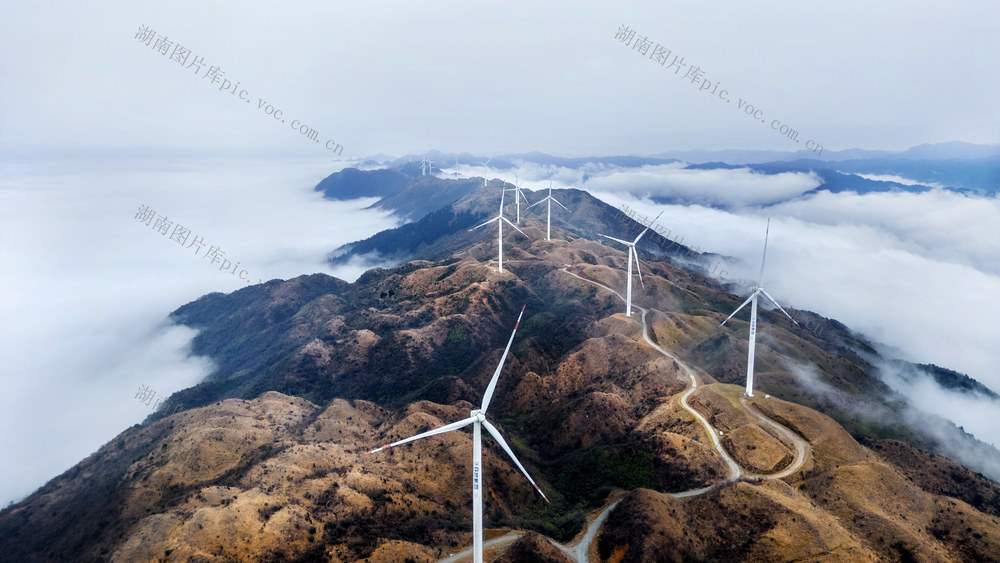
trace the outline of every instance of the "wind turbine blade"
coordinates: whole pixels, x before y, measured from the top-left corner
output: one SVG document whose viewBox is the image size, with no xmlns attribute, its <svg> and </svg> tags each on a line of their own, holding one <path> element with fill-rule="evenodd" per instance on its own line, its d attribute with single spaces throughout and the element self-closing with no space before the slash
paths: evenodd
<svg viewBox="0 0 1000 563">
<path fill-rule="evenodd" d="M 502 369 L 508 354 L 526 305 L 523 306 L 509 340 L 493 376 L 484 394 L 483 402 L 480 410 L 484 413 L 486 412 L 496 387 L 497 381 Z"/>
<path fill-rule="evenodd" d="M 469 230 L 470 231 L 480 228 L 500 219 L 502 217 L 498 216 L 497 216 Z"/>
<path fill-rule="evenodd" d="M 547 503 L 549 503 L 547 498 L 520 462 L 497 429 L 488 421 L 485 420 L 481 423 L 500 445 L 504 451 L 508 454 L 520 470 Z"/>
<path fill-rule="evenodd" d="M 601 236 L 615 241 L 630 247 L 631 248 L 632 247 L 632 243 L 606 235 L 601 234 L 598 236 Z"/>
<path fill-rule="evenodd" d="M 637 244 L 640 239 L 651 227 L 651 226 L 655 224 L 663 212 L 661 211 L 653 221 L 649 223 L 649 224 L 635 239 L 632 244 Z"/>
<path fill-rule="evenodd" d="M 766 257 L 766 253 L 769 230 L 769 218 L 768 216 L 765 237 L 765 242 L 760 271 L 759 284 L 757 285 L 762 285 L 763 281 L 763 276 L 764 268 Z"/>
<path fill-rule="evenodd" d="M 529 204 L 528 208 L 532 207 L 541 203 L 543 203 L 549 199 L 548 197 L 547 197 L 533 204 Z"/>
<path fill-rule="evenodd" d="M 530 204 L 530 203 L 526 196 L 523 192 L 522 189 L 518 189 L 517 193 L 521 196 L 520 197 L 524 199 L 525 202 Z"/>
<path fill-rule="evenodd" d="M 558 205 L 563 208 L 563 209 L 568 211 L 568 208 L 567 208 L 556 199 L 554 197 L 550 199 Z"/>
<path fill-rule="evenodd" d="M 504 204 L 504 197 L 505 193 L 503 193 L 507 190 L 502 190 L 501 195 L 500 210 L 500 214 L 502 217 L 502 213 Z"/>
<path fill-rule="evenodd" d="M 720 328 L 722 326 L 736 314 L 744 307 L 752 301 L 753 297 L 752 293 L 751 296 L 747 298 L 747 300 L 742 304 L 728 317 L 720 324 Z"/>
<path fill-rule="evenodd" d="M 513 223 L 511 222 L 507 219 L 503 217 L 500 217 L 503 221 L 507 223 L 516 230 L 523 235 L 528 238 L 530 238 Z"/>
<path fill-rule="evenodd" d="M 794 323 L 798 326 L 798 324 L 773 298 L 762 288 L 760 288 L 760 292 L 769 300 L 783 313 Z"/>
<path fill-rule="evenodd" d="M 366 456 L 386 449 L 431 436 L 444 433 L 462 428 L 476 421 L 475 417 L 466 419 L 437 428 L 414 436 L 385 445 L 365 453 Z"/>
<path fill-rule="evenodd" d="M 635 262 L 636 270 L 639 276 L 641 286 L 644 290 L 644 284 L 642 279 L 641 270 L 639 266 L 639 261 L 636 250 L 630 246 L 630 258 L 634 258 Z"/>
</svg>

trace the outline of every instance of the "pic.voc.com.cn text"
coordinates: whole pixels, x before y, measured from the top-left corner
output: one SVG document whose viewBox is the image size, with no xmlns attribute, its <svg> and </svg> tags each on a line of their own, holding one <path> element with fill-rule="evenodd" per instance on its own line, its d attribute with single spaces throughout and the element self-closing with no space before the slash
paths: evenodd
<svg viewBox="0 0 1000 563">
<path fill-rule="evenodd" d="M 139 41 L 186 70 L 192 69 L 195 76 L 209 81 L 212 86 L 219 84 L 217 90 L 231 95 L 249 104 L 254 103 L 247 89 L 240 89 L 240 82 L 234 82 L 226 77 L 221 67 L 205 63 L 204 58 L 196 55 L 179 43 L 169 40 L 167 36 L 158 34 L 148 26 L 142 25 L 133 37 Z M 291 119 L 290 128 L 315 143 L 320 143 L 320 133 L 299 119 Z M 267 100 L 257 97 L 257 110 L 283 123 L 287 122 L 283 110 L 277 108 Z M 328 138 L 323 145 L 325 149 L 342 156 L 343 146 Z"/>
<path fill-rule="evenodd" d="M 204 238 L 193 234 L 191 230 L 178 223 L 174 223 L 165 216 L 158 215 L 155 210 L 145 205 L 141 205 L 134 218 L 148 226 L 152 226 L 153 230 L 166 237 L 169 231 L 169 239 L 179 244 L 185 249 L 193 248 L 196 256 L 206 246 L 210 247 L 202 257 L 210 261 L 212 265 L 219 263 L 219 271 L 224 271 L 235 276 L 241 263 L 237 261 L 235 266 L 230 259 L 225 258 L 225 253 L 220 247 L 213 245 L 205 245 Z M 244 280 L 247 285 L 251 283 L 250 277 L 243 275 L 248 273 L 247 270 L 240 270 L 238 276 L 240 280 Z M 257 283 L 263 283 L 260 278 Z"/>
<path fill-rule="evenodd" d="M 705 71 L 698 66 L 686 64 L 684 58 L 658 43 L 654 43 L 646 36 L 637 34 L 636 31 L 625 25 L 621 25 L 614 37 L 616 39 L 641 55 L 645 56 L 649 54 L 648 59 L 659 64 L 668 71 L 672 69 L 675 76 L 688 80 L 698 87 L 699 92 L 705 92 L 731 104 L 733 100 L 727 89 L 720 89 L 721 82 L 709 80 L 705 75 Z M 746 115 L 765 124 L 769 123 L 761 110 L 742 98 L 737 98 L 737 109 Z M 795 143 L 800 143 L 798 130 L 774 118 L 770 123 L 770 128 Z M 811 139 L 805 142 L 805 149 L 822 156 L 823 146 Z M 687 68 L 684 76 L 679 73 Z"/>
</svg>

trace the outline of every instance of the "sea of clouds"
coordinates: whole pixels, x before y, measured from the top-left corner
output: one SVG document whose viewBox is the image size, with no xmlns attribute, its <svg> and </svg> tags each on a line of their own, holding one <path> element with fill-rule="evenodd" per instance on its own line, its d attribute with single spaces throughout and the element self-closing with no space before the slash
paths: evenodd
<svg viewBox="0 0 1000 563">
<path fill-rule="evenodd" d="M 936 187 L 922 192 L 893 191 L 869 193 L 814 191 L 822 180 L 813 173 L 764 174 L 747 168 L 702 170 L 685 168 L 683 163 L 628 168 L 592 163 L 576 169 L 521 163 L 511 170 L 491 170 L 489 175 L 514 182 L 514 174 L 529 189 L 573 187 L 582 188 L 615 207 L 625 204 L 650 219 L 663 212 L 659 224 L 670 231 L 670 239 L 722 256 L 705 260 L 707 270 L 727 271 L 727 281 L 746 280 L 740 286 L 745 294 L 757 281 L 767 217 L 771 219 L 764 287 L 783 305 L 810 310 L 839 321 L 893 351 L 899 359 L 934 364 L 965 373 L 1000 393 L 1000 240 L 995 231 L 1000 222 L 1000 199 L 967 194 Z M 953 421 L 984 441 L 1000 447 L 1000 401 L 942 390 L 931 381 L 909 382 L 886 375 L 886 382 L 920 408 Z M 456 173 L 482 175 L 482 167 L 456 167 Z M 879 179 L 912 185 L 919 182 L 893 176 Z M 652 198 L 669 198 L 672 204 L 657 204 Z"/>
<path fill-rule="evenodd" d="M 322 178 L 344 166 L 326 161 L 284 160 L 82 160 L 0 163 L 0 255 L 3 261 L 0 291 L 0 355 L 3 359 L 4 391 L 0 395 L 0 475 L 0 504 L 18 500 L 91 453 L 126 428 L 150 415 L 156 399 L 144 404 L 135 395 L 144 387 L 163 397 L 201 381 L 213 368 L 207 359 L 188 355 L 195 331 L 167 323 L 168 313 L 209 292 L 233 292 L 248 284 L 204 257 L 210 245 L 219 247 L 251 282 L 322 272 L 353 281 L 366 267 L 356 263 L 333 270 L 323 261 L 327 253 L 342 245 L 397 225 L 398 219 L 384 212 L 364 209 L 376 199 L 335 202 L 312 190 Z M 207 245 L 198 255 L 134 218 L 142 204 L 187 227 Z"/>
</svg>

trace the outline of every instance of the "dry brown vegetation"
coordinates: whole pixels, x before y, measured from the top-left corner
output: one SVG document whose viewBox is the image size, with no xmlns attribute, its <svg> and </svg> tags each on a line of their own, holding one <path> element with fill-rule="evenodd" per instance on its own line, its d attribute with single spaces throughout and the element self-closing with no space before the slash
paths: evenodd
<svg viewBox="0 0 1000 563">
<path fill-rule="evenodd" d="M 621 315 L 622 303 L 607 292 L 559 271 L 567 263 L 577 275 L 617 287 L 624 286 L 623 254 L 591 240 L 528 242 L 510 249 L 509 272 L 496 273 L 473 257 L 492 258 L 488 240 L 449 264 L 414 263 L 397 270 L 372 272 L 359 282 L 355 302 L 330 293 L 306 299 L 307 292 L 344 291 L 342 285 L 307 276 L 276 285 L 265 305 L 237 323 L 241 335 L 256 323 L 288 323 L 257 341 L 277 345 L 285 354 L 256 371 L 269 375 L 237 389 L 291 389 L 299 396 L 267 390 L 239 399 L 216 400 L 129 430 L 28 500 L 3 514 L 4 536 L 32 546 L 29 533 L 44 537 L 53 554 L 84 554 L 83 560 L 140 561 L 430 561 L 471 543 L 471 435 L 461 430 L 367 456 L 366 450 L 470 415 L 492 374 L 516 311 L 527 301 L 538 313 L 526 315 L 489 413 L 554 504 L 546 506 L 498 447 L 484 439 L 487 532 L 492 538 L 518 526 L 568 539 L 582 529 L 584 516 L 617 487 L 631 491 L 611 514 L 597 543 L 602 559 L 618 561 L 719 560 L 955 561 L 1000 559 L 999 487 L 956 464 L 890 441 L 864 448 L 834 419 L 794 402 L 758 397 L 748 405 L 806 440 L 811 448 L 802 466 L 784 480 L 731 483 L 691 498 L 677 499 L 671 493 L 722 483 L 729 472 L 702 427 L 679 403 L 689 381 L 678 365 L 641 342 L 640 324 Z M 695 366 L 723 366 L 710 374 L 696 367 L 701 385 L 689 401 L 719 431 L 726 451 L 748 472 L 765 475 L 786 468 L 795 452 L 788 439 L 743 409 L 739 386 L 722 384 L 741 363 L 738 340 L 715 333 L 720 317 L 711 310 L 722 294 L 695 275 L 655 262 L 635 300 L 649 310 L 651 338 Z M 563 554 L 535 532 L 490 554 L 499 561 L 564 561 Z M 778 344 L 820 355 L 817 343 L 782 329 Z M 782 368 L 764 352 L 761 365 Z M 205 384 L 203 397 L 226 388 Z M 856 374 L 857 367 L 837 371 L 836 378 Z"/>
</svg>

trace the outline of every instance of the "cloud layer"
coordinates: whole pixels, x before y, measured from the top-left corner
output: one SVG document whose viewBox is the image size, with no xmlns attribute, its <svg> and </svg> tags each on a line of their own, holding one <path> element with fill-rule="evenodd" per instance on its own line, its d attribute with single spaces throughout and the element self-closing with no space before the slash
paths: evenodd
<svg viewBox="0 0 1000 563">
<path fill-rule="evenodd" d="M 4 393 L 0 393 L 0 428 L 20 430 L 0 433 L 1 504 L 21 497 L 86 456 L 123 429 L 144 419 L 152 409 L 134 396 L 144 386 L 163 396 L 199 382 L 212 368 L 205 359 L 187 357 L 192 330 L 165 324 L 167 313 L 211 291 L 232 292 L 248 285 L 205 257 L 209 246 L 217 246 L 256 281 L 323 271 L 352 280 L 364 270 L 358 264 L 335 272 L 322 262 L 327 251 L 396 224 L 398 220 L 380 211 L 363 210 L 373 199 L 332 203 L 311 190 L 334 167 L 323 161 L 42 161 L 30 164 L 0 163 L 0 255 L 4 255 L 4 274 L 0 280 L 0 352 L 6 372 Z M 207 245 L 197 254 L 133 218 L 142 203 L 174 222 L 185 225 Z"/>
<path fill-rule="evenodd" d="M 765 205 L 798 196 L 819 186 L 823 182 L 816 174 L 789 172 L 777 174 L 766 174 L 754 171 L 748 168 L 700 170 L 683 168 L 677 165 L 647 166 L 636 169 L 610 170 L 595 177 L 588 178 L 583 185 L 585 189 L 601 192 L 624 192 L 656 199 L 669 199 L 675 202 L 716 206 L 742 206 Z"/>
<path fill-rule="evenodd" d="M 894 192 L 864 194 L 822 191 L 798 197 L 797 189 L 806 187 L 805 179 L 756 174 L 749 179 L 737 170 L 735 178 L 745 179 L 742 193 L 715 189 L 707 199 L 726 210 L 706 204 L 657 204 L 649 199 L 650 186 L 688 182 L 675 189 L 683 201 L 718 179 L 717 171 L 681 170 L 675 166 L 647 167 L 641 171 L 591 164 L 575 170 L 522 164 L 516 171 L 520 178 L 546 186 L 550 175 L 558 186 L 608 187 L 593 194 L 616 207 L 624 203 L 650 218 L 663 211 L 660 223 L 675 241 L 722 256 L 707 259 L 703 266 L 744 292 L 757 282 L 766 218 L 772 218 L 764 285 L 782 305 L 811 310 L 837 320 L 892 349 L 901 359 L 939 365 L 965 373 L 1000 393 L 1000 347 L 1000 298 L 1000 242 L 994 230 L 1000 222 L 1000 199 L 934 189 L 922 193 Z M 1000 418 L 1000 404 L 910 387 L 899 388 L 921 408 L 952 420 L 983 439 L 1000 446 L 1000 437 L 988 425 Z M 790 199 L 761 208 L 751 202 L 770 202 L 784 192 Z M 584 175 L 599 178 L 584 182 Z"/>
</svg>

